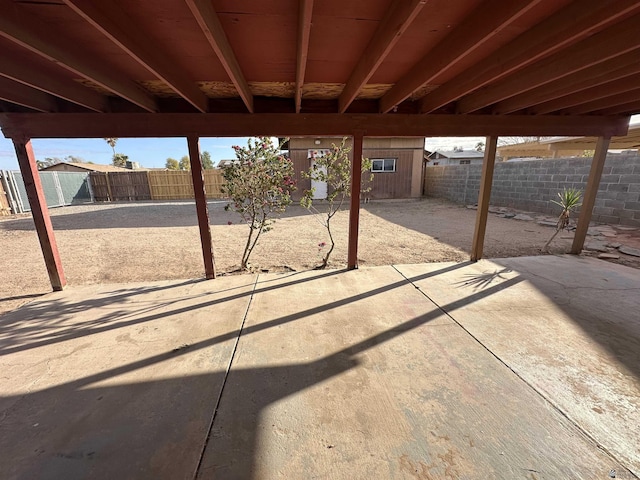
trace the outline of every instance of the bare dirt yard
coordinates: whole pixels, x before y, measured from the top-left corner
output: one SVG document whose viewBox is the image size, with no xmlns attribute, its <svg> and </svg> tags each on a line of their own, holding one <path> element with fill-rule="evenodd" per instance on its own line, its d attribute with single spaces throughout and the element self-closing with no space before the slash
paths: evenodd
<svg viewBox="0 0 640 480">
<path fill-rule="evenodd" d="M 71 206 L 51 210 L 51 216 L 65 272 L 70 285 L 129 282 L 203 277 L 204 273 L 194 202 L 138 202 Z M 359 264 L 361 268 L 382 265 L 468 260 L 476 214 L 475 210 L 436 199 L 372 202 L 362 206 L 360 223 Z M 51 291 L 32 219 L 29 215 L 0 218 L 0 314 Z M 317 265 L 324 250 L 319 244 L 329 241 L 326 232 L 313 216 L 299 206 L 292 206 L 283 217 L 277 220 L 273 230 L 263 235 L 251 258 L 252 269 L 263 271 L 305 270 Z M 540 255 L 542 247 L 554 232 L 554 227 L 537 223 L 547 217 L 530 214 L 531 219 L 522 221 L 504 217 L 504 212 L 494 211 L 489 217 L 485 245 L 485 257 L 492 258 Z M 248 230 L 237 214 L 224 211 L 224 202 L 210 202 L 209 210 L 217 271 L 225 275 L 237 270 Z M 343 268 L 346 264 L 347 250 L 348 210 L 338 212 L 333 222 L 337 245 L 330 262 L 330 268 Z M 622 240 L 625 245 L 640 249 L 640 229 L 608 227 L 601 232 L 590 232 L 602 243 Z M 567 253 L 573 233 L 562 232 L 552 243 L 550 253 Z M 640 258 L 614 252 L 619 258 L 612 261 L 636 267 L 640 266 Z"/>
</svg>

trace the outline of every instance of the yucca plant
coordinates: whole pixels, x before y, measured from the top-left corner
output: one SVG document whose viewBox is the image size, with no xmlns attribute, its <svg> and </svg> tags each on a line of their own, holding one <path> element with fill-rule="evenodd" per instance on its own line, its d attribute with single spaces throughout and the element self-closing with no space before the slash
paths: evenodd
<svg viewBox="0 0 640 480">
<path fill-rule="evenodd" d="M 562 208 L 562 211 L 558 219 L 555 232 L 543 248 L 543 252 L 547 251 L 550 244 L 560 231 L 569 227 L 570 215 L 572 211 L 581 205 L 582 191 L 574 188 L 565 188 L 562 192 L 558 192 L 559 201 L 551 200 L 554 203 Z"/>
</svg>

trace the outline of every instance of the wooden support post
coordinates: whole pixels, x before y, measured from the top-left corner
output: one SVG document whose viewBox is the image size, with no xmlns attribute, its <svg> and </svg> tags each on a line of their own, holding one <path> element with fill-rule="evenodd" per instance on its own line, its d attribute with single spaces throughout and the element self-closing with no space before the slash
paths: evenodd
<svg viewBox="0 0 640 480">
<path fill-rule="evenodd" d="M 584 194 L 571 251 L 572 254 L 580 254 L 583 248 L 597 194 L 604 165 L 610 141 L 610 137 L 599 137 L 597 141 L 595 150 L 586 187 Z"/>
<path fill-rule="evenodd" d="M 348 257 L 348 269 L 350 270 L 358 268 L 357 257 L 359 230 L 360 197 L 362 169 L 363 141 L 363 136 L 362 132 L 358 132 L 353 135 L 353 156 L 351 178 L 351 192 L 349 222 Z"/>
<path fill-rule="evenodd" d="M 29 138 L 14 138 L 13 142 L 26 190 L 34 222 L 52 287 L 54 291 L 61 291 L 67 284 L 57 246 L 38 170 L 34 153 Z"/>
<path fill-rule="evenodd" d="M 215 266 L 213 252 L 213 247 L 209 221 L 206 194 L 199 147 L 199 139 L 197 135 L 191 135 L 187 137 L 191 168 L 191 172 L 193 183 L 196 206 L 205 270 L 205 275 L 207 279 L 211 279 L 215 278 Z"/>
<path fill-rule="evenodd" d="M 474 262 L 482 258 L 484 242 L 492 184 L 495 161 L 497 142 L 497 136 L 486 137 L 486 141 L 480 186 L 474 234 L 470 260 Z"/>
</svg>

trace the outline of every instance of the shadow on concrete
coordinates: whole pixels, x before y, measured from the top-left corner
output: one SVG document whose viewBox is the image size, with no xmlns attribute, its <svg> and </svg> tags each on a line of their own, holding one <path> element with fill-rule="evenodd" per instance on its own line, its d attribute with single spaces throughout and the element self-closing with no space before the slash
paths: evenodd
<svg viewBox="0 0 640 480">
<path fill-rule="evenodd" d="M 196 300 L 202 297 L 202 302 L 189 306 L 169 308 L 186 300 L 183 296 L 170 297 L 170 291 L 177 287 L 207 281 L 203 279 L 192 280 L 160 286 L 129 288 L 101 292 L 101 298 L 77 302 L 68 302 L 58 296 L 39 302 L 27 304 L 19 309 L 19 314 L 10 312 L 0 317 L 0 354 L 5 355 L 79 338 L 111 330 L 153 321 L 166 316 L 177 315 L 193 310 L 211 307 L 226 302 L 253 295 L 255 293 L 264 292 L 339 274 L 342 271 L 330 271 L 315 277 L 298 279 L 285 283 L 232 294 L 233 290 L 241 290 L 254 285 L 253 282 L 226 290 L 213 290 L 209 293 L 230 293 L 224 297 L 207 301 L 208 293 L 190 296 L 188 300 Z M 81 324 L 72 321 L 75 313 L 86 311 L 112 305 L 116 306 L 121 302 L 136 296 L 166 290 L 165 301 L 142 306 L 134 309 L 129 305 L 116 309 Z M 235 337 L 238 332 L 231 332 L 220 341 Z M 304 272 L 295 272 L 287 277 L 294 277 Z M 258 282 L 258 286 L 266 282 Z"/>
<path fill-rule="evenodd" d="M 231 369 L 228 378 L 233 388 L 224 388 L 228 373 L 224 372 L 129 384 L 117 382 L 117 377 L 153 365 L 174 360 L 222 342 L 333 309 L 427 278 L 460 268 L 466 264 L 457 264 L 407 280 L 403 280 L 353 296 L 205 340 L 180 349 L 176 349 L 56 386 L 22 395 L 1 397 L 3 434 L 0 440 L 0 462 L 4 478 L 46 479 L 115 478 L 159 479 L 192 478 L 198 471 L 202 478 L 254 479 L 257 430 L 262 411 L 269 405 L 287 396 L 335 376 L 358 365 L 357 355 L 402 335 L 441 316 L 443 311 L 451 312 L 519 283 L 523 279 L 515 277 L 390 328 L 324 357 L 307 363 L 254 369 Z M 219 401 L 226 395 L 243 414 L 234 419 L 232 431 L 219 431 L 215 423 Z M 220 452 L 201 464 L 207 443 L 211 436 L 227 436 Z M 255 292 L 283 288 L 286 284 L 254 290 Z M 304 281 L 310 281 L 341 272 L 331 272 Z M 193 308 L 203 308 L 216 303 L 205 302 Z M 139 321 L 149 321 L 156 317 L 150 314 Z"/>
</svg>

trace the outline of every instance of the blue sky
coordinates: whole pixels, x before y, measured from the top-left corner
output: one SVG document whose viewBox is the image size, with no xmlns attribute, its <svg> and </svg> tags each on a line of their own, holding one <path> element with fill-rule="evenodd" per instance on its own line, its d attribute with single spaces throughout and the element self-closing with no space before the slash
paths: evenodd
<svg viewBox="0 0 640 480">
<path fill-rule="evenodd" d="M 167 158 L 179 159 L 187 153 L 187 143 L 185 138 L 120 138 L 116 146 L 116 152 L 128 155 L 130 160 L 138 162 L 145 167 L 164 167 Z M 37 160 L 43 160 L 47 157 L 56 157 L 63 158 L 69 155 L 81 157 L 85 160 L 100 164 L 111 164 L 112 151 L 108 144 L 101 139 L 34 139 L 32 142 Z M 231 159 L 235 157 L 232 145 L 246 145 L 247 137 L 243 138 L 200 138 L 200 147 L 202 151 L 208 151 L 215 163 L 222 159 Z M 471 137 L 451 138 L 436 137 L 427 139 L 427 144 L 433 149 L 437 148 L 448 149 L 457 146 L 472 148 L 480 141 L 484 141 L 484 137 Z M 12 142 L 0 136 L 0 169 L 17 171 L 18 167 Z"/>
<path fill-rule="evenodd" d="M 186 138 L 123 138 L 118 140 L 115 151 L 129 156 L 130 160 L 138 162 L 145 167 L 164 167 L 167 158 L 179 159 L 188 153 Z M 112 148 L 101 138 L 99 139 L 34 139 L 32 143 L 37 160 L 42 160 L 46 157 L 56 157 L 63 158 L 69 155 L 78 156 L 87 161 L 102 164 L 110 164 L 112 157 Z M 235 158 L 232 145 L 246 145 L 247 138 L 200 138 L 200 145 L 201 151 L 208 151 L 216 164 L 219 159 L 230 159 Z M 0 136 L 0 169 L 17 171 L 18 167 L 12 142 Z"/>
</svg>

